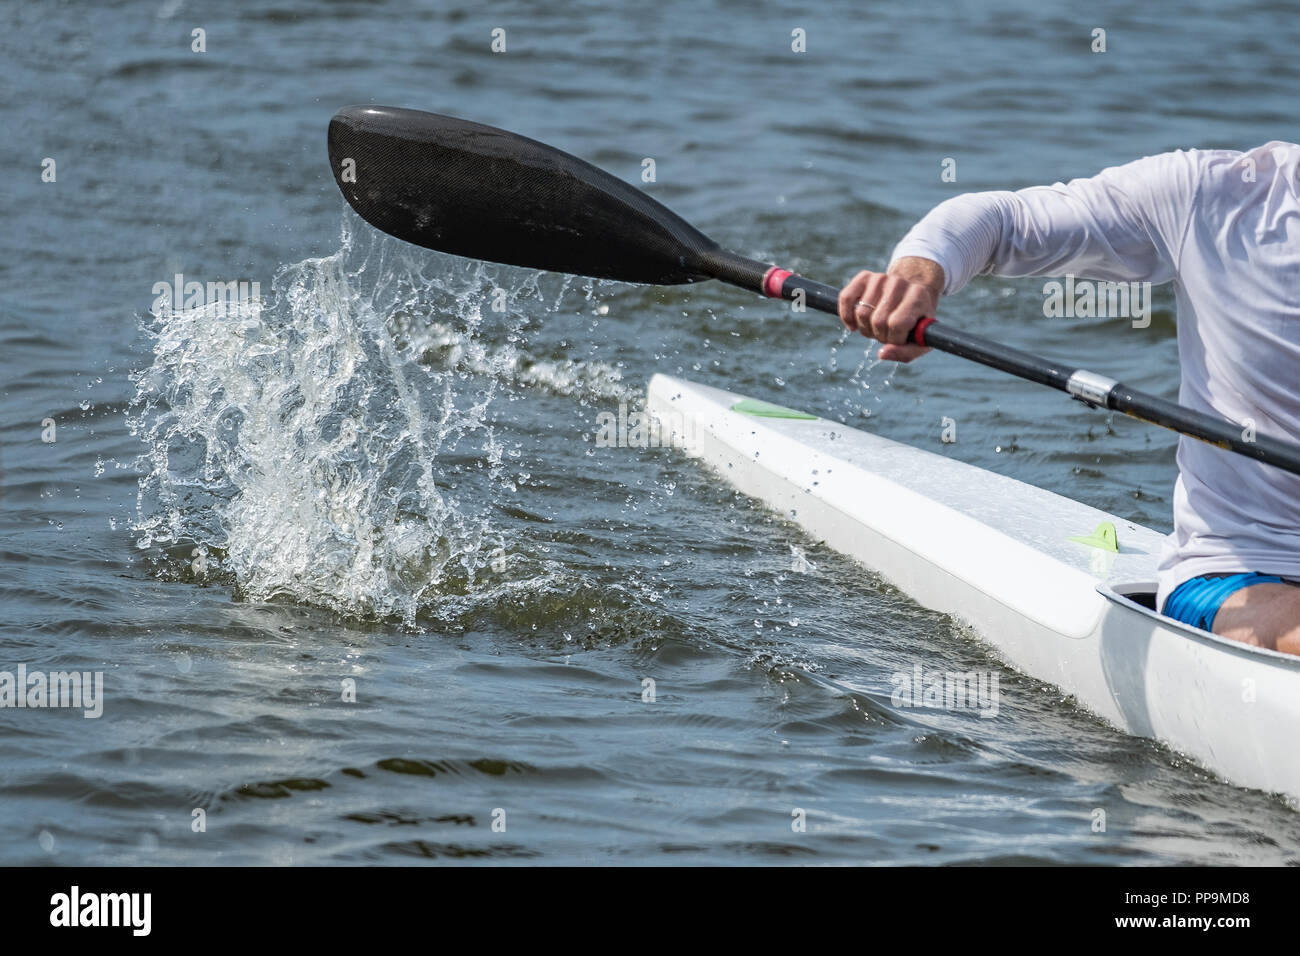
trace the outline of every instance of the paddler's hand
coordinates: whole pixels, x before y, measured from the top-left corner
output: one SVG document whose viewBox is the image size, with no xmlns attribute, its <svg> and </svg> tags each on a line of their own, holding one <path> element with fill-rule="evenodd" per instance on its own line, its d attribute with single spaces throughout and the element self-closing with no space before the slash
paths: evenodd
<svg viewBox="0 0 1300 956">
<path fill-rule="evenodd" d="M 932 260 L 916 257 L 904 257 L 892 264 L 886 273 L 860 272 L 841 290 L 838 301 L 840 318 L 845 327 L 881 341 L 880 358 L 891 361 L 908 362 L 930 350 L 907 342 L 908 335 L 921 318 L 935 314 L 945 279 L 942 267 Z"/>
</svg>

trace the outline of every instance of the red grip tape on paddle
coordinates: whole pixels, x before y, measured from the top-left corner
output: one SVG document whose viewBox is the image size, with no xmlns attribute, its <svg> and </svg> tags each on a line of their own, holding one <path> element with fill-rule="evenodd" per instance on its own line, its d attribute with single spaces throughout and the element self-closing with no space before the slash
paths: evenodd
<svg viewBox="0 0 1300 956">
<path fill-rule="evenodd" d="M 785 281 L 794 274 L 790 271 L 773 266 L 764 274 L 762 291 L 767 297 L 781 298 Z"/>
<path fill-rule="evenodd" d="M 915 343 L 920 346 L 925 347 L 925 330 L 936 321 L 934 317 L 923 317 L 917 323 L 914 328 L 912 337 Z"/>
</svg>

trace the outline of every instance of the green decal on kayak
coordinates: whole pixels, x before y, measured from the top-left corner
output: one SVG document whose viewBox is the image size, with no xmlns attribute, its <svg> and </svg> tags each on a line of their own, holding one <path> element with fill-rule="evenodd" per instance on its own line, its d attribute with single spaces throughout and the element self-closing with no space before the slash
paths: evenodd
<svg viewBox="0 0 1300 956">
<path fill-rule="evenodd" d="M 1071 536 L 1069 540 L 1102 550 L 1117 553 L 1119 550 L 1116 530 L 1113 523 L 1107 521 L 1099 524 L 1089 536 Z"/>
<path fill-rule="evenodd" d="M 746 398 L 736 402 L 731 406 L 731 410 L 745 414 L 760 417 L 802 420 L 817 420 L 816 416 L 775 404 L 753 399 Z"/>
</svg>

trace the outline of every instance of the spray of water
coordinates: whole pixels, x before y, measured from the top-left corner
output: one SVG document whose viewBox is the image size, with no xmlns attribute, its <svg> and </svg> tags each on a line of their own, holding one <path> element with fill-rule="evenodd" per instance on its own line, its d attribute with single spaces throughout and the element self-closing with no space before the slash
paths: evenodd
<svg viewBox="0 0 1300 956">
<path fill-rule="evenodd" d="M 355 241 L 347 226 L 337 254 L 281 268 L 265 301 L 218 303 L 177 311 L 160 304 L 146 330 L 153 339 L 153 365 L 138 374 L 129 425 L 144 441 L 135 527 L 138 545 L 161 565 L 185 563 L 197 574 L 226 578 L 249 600 L 287 598 L 330 608 L 351 616 L 398 618 L 410 626 L 432 601 L 473 592 L 477 577 L 499 565 L 508 542 L 497 518 L 503 489 L 510 486 L 490 409 L 494 394 L 503 382 L 574 392 L 625 393 L 616 370 L 594 364 L 534 362 L 516 346 L 525 317 L 520 300 L 536 312 L 537 278 L 525 275 L 504 291 L 484 266 L 411 252 L 382 236 Z"/>
</svg>

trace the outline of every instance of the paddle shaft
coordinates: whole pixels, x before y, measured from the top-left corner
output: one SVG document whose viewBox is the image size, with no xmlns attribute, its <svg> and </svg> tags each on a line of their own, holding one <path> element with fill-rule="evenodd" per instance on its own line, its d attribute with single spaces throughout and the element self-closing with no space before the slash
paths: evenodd
<svg viewBox="0 0 1300 956">
<path fill-rule="evenodd" d="M 923 319 L 909 336 L 909 341 L 966 359 L 1066 393 L 1087 405 L 1115 410 L 1142 421 L 1164 427 L 1279 468 L 1300 476 L 1300 448 L 1267 436 L 1257 435 L 1247 438 L 1248 429 L 1230 421 L 1213 417 L 1130 387 L 1113 379 L 1078 368 L 1058 364 L 961 330 L 947 327 L 932 319 Z M 772 297 L 801 301 L 815 310 L 838 315 L 838 289 L 721 249 L 704 256 L 713 278 Z"/>
<path fill-rule="evenodd" d="M 337 184 L 353 208 L 372 225 L 403 240 L 448 253 L 520 266 L 623 281 L 667 285 L 713 278 L 776 298 L 801 299 L 810 307 L 833 315 L 838 313 L 838 290 L 723 249 L 689 223 L 640 190 L 578 158 L 517 134 L 448 116 L 383 106 L 357 106 L 341 109 L 329 123 L 329 152 Z M 1300 475 L 1300 447 L 1263 436 L 1249 438 L 1242 426 L 1152 396 L 1086 370 L 1060 365 L 924 318 L 912 333 L 911 340 L 1059 390 L 1089 405 L 1116 410 Z"/>
</svg>

